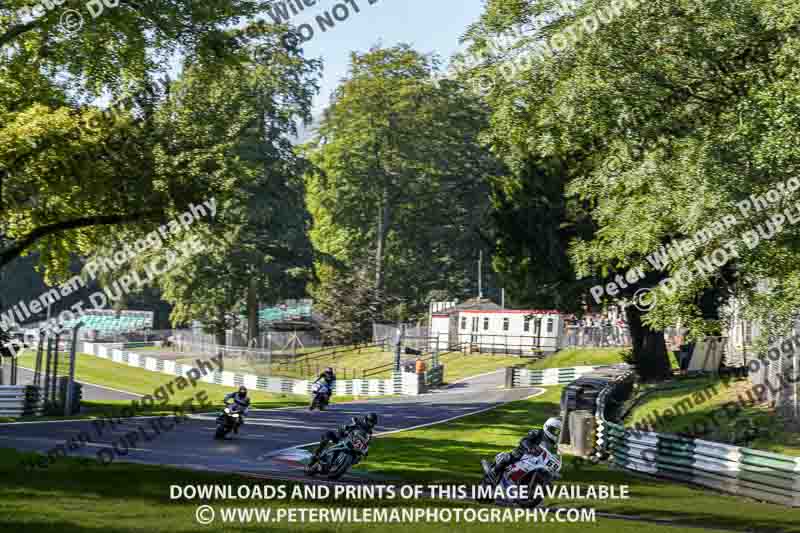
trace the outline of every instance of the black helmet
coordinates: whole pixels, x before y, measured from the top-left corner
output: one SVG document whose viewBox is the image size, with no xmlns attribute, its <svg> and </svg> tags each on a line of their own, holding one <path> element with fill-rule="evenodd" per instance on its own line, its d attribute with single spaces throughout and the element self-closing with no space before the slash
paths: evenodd
<svg viewBox="0 0 800 533">
<path fill-rule="evenodd" d="M 239 395 L 243 396 L 247 396 L 247 388 L 243 385 L 239 387 Z"/>
<path fill-rule="evenodd" d="M 330 373 L 331 375 L 333 373 L 333 369 L 331 367 L 327 367 L 325 370 L 326 373 Z"/>
<path fill-rule="evenodd" d="M 370 427 L 374 427 L 377 424 L 378 420 L 378 415 L 374 412 L 367 415 L 366 414 L 365 420 Z"/>
</svg>

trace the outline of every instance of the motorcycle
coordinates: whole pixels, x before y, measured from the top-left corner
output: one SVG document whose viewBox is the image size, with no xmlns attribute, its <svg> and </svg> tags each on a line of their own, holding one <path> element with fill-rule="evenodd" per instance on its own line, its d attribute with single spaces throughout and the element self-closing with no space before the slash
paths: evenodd
<svg viewBox="0 0 800 533">
<path fill-rule="evenodd" d="M 315 407 L 321 411 L 325 409 L 329 403 L 331 393 L 331 389 L 327 384 L 321 383 L 314 383 L 311 388 L 312 400 L 309 410 L 313 411 Z"/>
<path fill-rule="evenodd" d="M 235 408 L 231 408 L 231 406 L 226 406 L 222 413 L 221 413 L 217 419 L 217 425 L 214 439 L 224 439 L 234 428 L 240 421 L 241 414 L 237 412 Z"/>
<path fill-rule="evenodd" d="M 492 496 L 497 486 L 502 487 L 503 497 L 496 498 L 496 503 L 504 503 L 513 504 L 523 507 L 536 507 L 542 503 L 546 488 L 555 480 L 560 478 L 560 471 L 562 467 L 562 460 L 559 454 L 553 452 L 540 445 L 537 450 L 527 453 L 517 462 L 508 466 L 500 476 L 495 484 L 489 474 L 491 466 L 485 461 L 481 461 L 485 474 L 478 491 L 490 486 Z M 524 492 L 518 489 L 527 485 L 526 499 L 522 497 Z M 492 497 L 484 497 L 482 501 L 491 501 Z M 499 460 L 499 454 L 495 460 Z M 537 486 L 542 488 L 537 490 Z"/>
<path fill-rule="evenodd" d="M 346 473 L 351 467 L 357 464 L 368 454 L 369 444 L 371 437 L 368 433 L 358 430 L 354 430 L 335 444 L 329 445 L 320 455 L 319 460 L 306 466 L 306 474 L 312 477 L 318 474 L 327 476 L 330 480 L 336 480 Z"/>
</svg>

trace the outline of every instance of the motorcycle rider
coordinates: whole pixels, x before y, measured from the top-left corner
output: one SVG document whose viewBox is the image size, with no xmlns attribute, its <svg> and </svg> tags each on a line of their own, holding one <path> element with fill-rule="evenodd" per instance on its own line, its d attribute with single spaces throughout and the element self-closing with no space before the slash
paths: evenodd
<svg viewBox="0 0 800 533">
<path fill-rule="evenodd" d="M 333 391 L 333 386 L 336 380 L 336 376 L 334 370 L 330 367 L 325 369 L 313 383 L 315 384 L 321 381 L 328 387 L 328 396 L 329 398 Z"/>
<path fill-rule="evenodd" d="M 317 448 L 315 449 L 309 466 L 313 466 L 320 458 L 324 449 L 331 443 L 335 444 L 348 435 L 351 431 L 358 430 L 364 431 L 371 437 L 373 430 L 377 423 L 379 416 L 375 413 L 370 413 L 363 417 L 353 417 L 350 424 L 340 426 L 337 431 L 328 431 L 324 433 Z"/>
<path fill-rule="evenodd" d="M 554 452 L 557 450 L 558 442 L 561 430 L 561 419 L 552 417 L 546 421 L 541 429 L 533 429 L 521 440 L 516 448 L 510 452 L 505 452 L 498 455 L 495 460 L 494 464 L 490 464 L 486 461 L 482 460 L 482 465 L 486 474 L 492 483 L 497 483 L 500 476 L 506 468 L 520 460 L 524 455 L 531 452 L 535 452 L 540 445 Z"/>
<path fill-rule="evenodd" d="M 322 380 L 332 390 L 334 384 L 336 380 L 336 376 L 334 371 L 330 366 L 324 370 L 314 382 L 317 383 Z"/>
<path fill-rule="evenodd" d="M 238 433 L 239 427 L 244 424 L 244 418 L 248 413 L 250 405 L 250 399 L 248 396 L 248 389 L 243 385 L 237 389 L 239 390 L 226 395 L 224 399 L 225 406 L 227 407 L 231 404 L 229 402 L 233 403 L 236 406 L 234 410 L 240 414 L 237 424 L 234 427 L 234 433 Z"/>
</svg>

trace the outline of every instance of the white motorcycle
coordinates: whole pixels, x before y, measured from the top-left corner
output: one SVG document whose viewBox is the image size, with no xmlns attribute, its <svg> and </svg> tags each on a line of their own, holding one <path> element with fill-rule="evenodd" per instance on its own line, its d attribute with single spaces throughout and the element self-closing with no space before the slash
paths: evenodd
<svg viewBox="0 0 800 533">
<path fill-rule="evenodd" d="M 478 490 L 488 491 L 487 487 L 491 488 L 492 497 L 481 499 L 485 501 L 492 501 L 497 486 L 502 487 L 503 496 L 496 499 L 496 503 L 505 503 L 517 505 L 523 507 L 536 507 L 542 503 L 546 488 L 555 480 L 560 478 L 560 471 L 562 467 L 562 460 L 559 454 L 553 452 L 540 445 L 537 449 L 526 454 L 518 461 L 510 465 L 504 470 L 495 484 L 489 473 L 490 466 L 488 462 L 481 460 L 485 475 Z M 496 458 L 497 462 L 503 454 L 499 454 Z M 520 490 L 521 487 L 527 487 L 527 491 Z"/>
<path fill-rule="evenodd" d="M 239 412 L 230 406 L 226 406 L 221 414 L 217 417 L 217 426 L 214 438 L 217 439 L 224 439 L 230 431 L 231 432 L 241 422 L 240 418 L 241 416 Z"/>
<path fill-rule="evenodd" d="M 316 406 L 320 411 L 325 410 L 329 402 L 331 394 L 331 389 L 327 384 L 321 383 L 314 383 L 311 388 L 312 400 L 309 410 L 313 411 Z"/>
</svg>

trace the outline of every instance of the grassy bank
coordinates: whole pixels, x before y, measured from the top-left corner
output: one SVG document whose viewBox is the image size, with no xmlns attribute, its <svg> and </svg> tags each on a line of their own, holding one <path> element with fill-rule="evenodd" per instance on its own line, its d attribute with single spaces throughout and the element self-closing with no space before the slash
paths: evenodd
<svg viewBox="0 0 800 533">
<path fill-rule="evenodd" d="M 584 349 L 568 349 L 539 360 L 504 354 L 449 352 L 440 355 L 440 362 L 445 365 L 445 382 L 450 383 L 474 376 L 499 370 L 511 366 L 519 366 L 536 369 L 621 363 L 621 353 L 620 349 L 602 348 L 586 348 Z M 329 366 L 335 369 L 339 379 L 347 379 L 360 378 L 365 375 L 369 378 L 390 378 L 395 356 L 394 352 L 386 352 L 377 347 L 372 347 L 360 350 L 345 351 L 297 365 L 271 364 L 235 359 L 226 360 L 226 369 L 263 375 L 283 376 L 298 379 L 306 379 L 317 374 Z M 193 363 L 193 358 L 182 358 L 178 362 Z M 403 355 L 404 360 L 413 359 L 415 356 Z"/>
<path fill-rule="evenodd" d="M 292 507 L 310 509 L 352 507 L 420 508 L 429 507 L 478 507 L 468 503 L 384 500 L 315 501 L 259 500 L 197 501 L 169 500 L 170 486 L 210 484 L 237 486 L 241 484 L 265 486 L 274 484 L 263 480 L 256 481 L 229 475 L 186 471 L 158 466 L 154 467 L 116 463 L 109 466 L 83 465 L 73 459 L 63 459 L 33 476 L 18 466 L 24 456 L 12 450 L 0 450 L 0 531 L 36 533 L 191 533 L 208 530 L 230 532 L 267 530 L 277 532 L 301 531 L 311 533 L 331 532 L 350 533 L 381 530 L 390 533 L 446 533 L 457 527 L 460 532 L 468 533 L 501 532 L 536 527 L 548 533 L 589 531 L 597 533 L 638 533 L 644 525 L 640 523 L 598 517 L 596 523 L 520 523 L 480 524 L 470 523 L 370 524 L 348 523 L 289 523 L 285 520 L 267 524 L 223 524 L 219 517 L 220 507 L 233 507 L 270 509 L 274 512 Z M 212 525 L 199 526 L 194 517 L 199 504 L 208 504 L 217 509 L 217 519 Z M 653 533 L 673 533 L 681 530 L 674 527 L 646 524 L 647 530 Z M 716 531 L 711 527 L 697 531 Z"/>
<path fill-rule="evenodd" d="M 448 423 L 408 432 L 399 433 L 376 439 L 362 468 L 377 475 L 399 477 L 409 481 L 432 482 L 478 482 L 481 476 L 480 458 L 492 459 L 497 453 L 511 449 L 528 430 L 542 424 L 548 417 L 558 413 L 561 387 L 554 387 L 539 397 L 511 403 L 491 411 L 467 417 Z M 672 483 L 652 480 L 609 468 L 604 465 L 588 465 L 566 457 L 562 483 L 582 485 L 629 485 L 631 498 L 626 500 L 582 501 L 556 500 L 552 504 L 594 507 L 601 511 L 657 518 L 667 518 L 687 524 L 714 527 L 750 528 L 759 531 L 800 531 L 800 510 L 756 502 Z"/>
<path fill-rule="evenodd" d="M 791 426 L 764 403 L 756 401 L 749 380 L 743 379 L 698 378 L 675 380 L 667 390 L 648 391 L 636 405 L 625 421 L 627 426 L 648 429 L 655 419 L 655 413 L 662 414 L 669 409 L 680 415 L 654 424 L 652 431 L 678 434 L 764 450 L 782 454 L 800 456 L 800 433 L 791 430 Z M 735 415 L 730 407 L 731 402 L 740 408 Z"/>
<path fill-rule="evenodd" d="M 195 387 L 190 386 L 180 389 L 175 381 L 178 377 L 129 366 L 86 354 L 77 354 L 75 379 L 140 395 L 152 395 L 161 388 L 169 399 L 168 405 L 155 407 L 169 409 L 171 405 L 177 405 L 194 396 L 199 391 L 205 391 L 212 402 L 220 403 L 225 395 L 235 388 L 220 385 L 198 382 Z M 308 398 L 302 396 L 268 393 L 254 390 L 250 392 L 254 407 L 261 408 L 279 407 L 305 404 Z M 21 356 L 20 365 L 32 369 L 35 365 L 34 354 L 27 353 Z M 86 402 L 88 409 L 131 403 L 125 401 L 117 402 Z M 60 361 L 60 372 L 67 373 L 66 361 Z M 170 392 L 169 383 L 173 384 Z"/>
<path fill-rule="evenodd" d="M 617 348 L 569 348 L 556 353 L 532 364 L 531 368 L 541 369 L 552 368 L 559 368 L 581 366 L 595 366 L 620 363 L 622 362 L 621 354 L 623 349 Z"/>
</svg>

